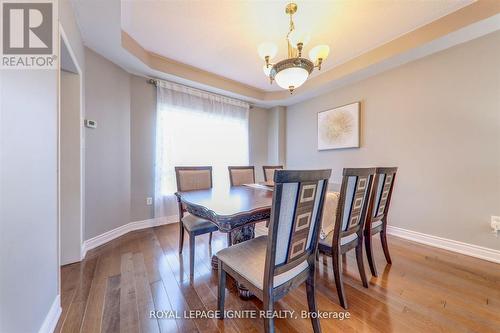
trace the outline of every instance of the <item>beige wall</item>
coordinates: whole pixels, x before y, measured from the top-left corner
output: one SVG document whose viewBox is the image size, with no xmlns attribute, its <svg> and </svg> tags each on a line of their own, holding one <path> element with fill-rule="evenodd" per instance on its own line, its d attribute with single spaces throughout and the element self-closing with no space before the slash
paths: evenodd
<svg viewBox="0 0 500 333">
<path fill-rule="evenodd" d="M 257 181 L 264 181 L 263 177 L 262 166 L 268 164 L 268 129 L 270 113 L 268 109 L 252 107 L 249 112 L 249 164 L 255 166 L 255 175 Z"/>
<path fill-rule="evenodd" d="M 302 103 L 290 106 L 287 111 L 287 167 L 292 168 L 333 168 L 333 182 L 340 182 L 342 167 L 383 166 L 398 166 L 399 170 L 390 215 L 389 223 L 394 226 L 500 250 L 500 239 L 493 235 L 489 226 L 490 215 L 500 215 L 500 31 L 427 57 L 382 74 Z M 356 101 L 362 101 L 361 120 L 361 148 L 317 152 L 316 112 Z"/>
<path fill-rule="evenodd" d="M 139 221 L 153 218 L 154 211 L 153 206 L 146 205 L 146 197 L 154 197 L 154 175 L 155 141 L 156 105 L 156 88 L 147 82 L 146 78 L 131 75 L 130 108 L 131 115 L 130 126 L 131 162 L 131 221 Z"/>
<path fill-rule="evenodd" d="M 131 168 L 130 139 L 130 76 L 127 72 L 86 47 L 85 52 L 85 101 L 86 119 L 97 120 L 97 129 L 85 128 L 85 239 L 89 239 L 130 222 L 130 203 L 131 193 L 130 172 Z"/>
<path fill-rule="evenodd" d="M 59 23 L 62 28 L 59 40 L 63 38 L 62 33 L 64 32 L 65 38 L 65 42 L 61 44 L 60 65 L 63 69 L 66 64 L 70 65 L 69 71 L 74 71 L 74 70 L 78 64 L 82 81 L 81 88 L 82 92 L 81 111 L 83 117 L 85 113 L 85 49 L 71 1 L 72 0 L 58 0 L 59 9 Z M 80 204 L 82 207 L 81 237 L 84 241 L 85 228 L 84 217 L 85 214 L 84 205 L 85 196 L 83 194 Z M 84 180 L 85 170 L 85 166 L 82 162 L 81 169 L 82 178 L 80 183 L 82 188 L 82 194 L 85 186 Z M 74 240 L 65 239 L 65 236 L 60 234 L 59 237 L 61 243 L 68 241 L 71 242 Z M 83 149 L 81 159 L 84 160 L 85 151 Z M 72 56 L 67 52 L 70 48 L 73 53 Z M 58 246 L 61 253 L 62 249 L 62 243 Z M 71 61 L 68 61 L 70 57 L 74 57 Z M 85 130 L 82 129 L 82 137 Z M 81 122 L 78 126 L 82 126 Z M 58 232 L 62 233 L 62 229 Z"/>
<path fill-rule="evenodd" d="M 81 252 L 82 234 L 81 216 L 82 208 L 81 167 L 81 145 L 80 128 L 81 124 L 80 107 L 80 75 L 61 70 L 60 75 L 60 244 L 61 255 L 60 260 L 60 266 L 74 262 L 80 261 Z"/>
<path fill-rule="evenodd" d="M 284 165 L 286 158 L 285 151 L 286 153 L 286 107 L 280 106 L 269 109 L 268 124 L 268 156 L 267 161 L 268 165 Z"/>
</svg>

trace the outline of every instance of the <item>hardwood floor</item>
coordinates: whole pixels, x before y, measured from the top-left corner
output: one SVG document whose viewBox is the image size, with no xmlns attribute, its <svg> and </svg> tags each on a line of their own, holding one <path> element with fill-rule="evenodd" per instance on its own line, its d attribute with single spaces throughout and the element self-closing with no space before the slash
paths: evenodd
<svg viewBox="0 0 500 333">
<path fill-rule="evenodd" d="M 224 320 L 195 318 L 191 319 L 150 319 L 150 310 L 176 311 L 181 318 L 184 310 L 216 310 L 217 274 L 211 270 L 210 261 L 211 255 L 226 246 L 226 234 L 214 233 L 211 252 L 208 246 L 208 235 L 196 237 L 195 281 L 189 282 L 189 254 L 187 249 L 180 257 L 178 251 L 178 224 L 173 224 L 130 233 L 90 252 L 83 262 L 62 267 L 62 313 L 55 332 L 263 332 L 263 320 L 249 318 Z M 374 238 L 375 259 L 379 268 L 379 277 L 370 279 L 368 289 L 362 287 L 353 253 L 348 254 L 343 274 L 350 315 L 349 319 L 320 319 L 323 332 L 496 332 L 500 331 L 500 265 L 391 237 L 389 241 L 393 265 L 386 265 L 378 238 Z M 333 276 L 331 259 L 320 255 L 317 276 L 317 298 L 319 311 L 345 312 L 338 303 Z M 261 310 L 261 303 L 256 298 L 246 302 L 239 298 L 232 280 L 228 278 L 229 290 L 226 294 L 226 310 Z M 305 285 L 276 303 L 276 310 L 307 310 Z M 312 332 L 310 319 L 276 319 L 276 327 L 278 332 Z"/>
</svg>

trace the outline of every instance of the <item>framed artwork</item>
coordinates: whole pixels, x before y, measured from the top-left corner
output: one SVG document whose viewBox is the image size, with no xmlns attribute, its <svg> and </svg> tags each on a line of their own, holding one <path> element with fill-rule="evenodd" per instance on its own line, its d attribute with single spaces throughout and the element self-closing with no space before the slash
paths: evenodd
<svg viewBox="0 0 500 333">
<path fill-rule="evenodd" d="M 359 133 L 360 129 L 359 122 L 360 102 L 350 104 L 321 112 L 317 114 L 318 131 L 317 135 L 318 141 L 318 150 L 323 150 L 347 148 L 355 148 L 359 147 Z"/>
</svg>

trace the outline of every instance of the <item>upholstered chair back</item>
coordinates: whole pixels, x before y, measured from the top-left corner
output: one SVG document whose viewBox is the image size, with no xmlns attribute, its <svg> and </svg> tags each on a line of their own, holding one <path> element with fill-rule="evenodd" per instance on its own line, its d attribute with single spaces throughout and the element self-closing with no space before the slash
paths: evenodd
<svg viewBox="0 0 500 333">
<path fill-rule="evenodd" d="M 212 187 L 212 166 L 201 166 L 199 167 L 175 167 L 177 186 L 177 190 L 180 192 L 198 190 L 208 189 Z"/>
<path fill-rule="evenodd" d="M 390 202 L 392 195 L 393 186 L 397 171 L 397 167 L 386 167 L 382 168 L 377 168 L 373 187 L 372 202 L 371 215 L 372 219 L 378 221 L 383 219 L 387 214 Z"/>
<path fill-rule="evenodd" d="M 280 165 L 278 166 L 263 166 L 264 179 L 266 182 L 271 181 L 274 179 L 274 174 L 276 170 L 282 170 L 284 166 Z"/>
<path fill-rule="evenodd" d="M 255 183 L 255 175 L 254 166 L 228 166 L 230 181 L 231 186 L 238 186 L 246 184 L 251 184 Z"/>
<path fill-rule="evenodd" d="M 310 265 L 314 265 L 315 253 L 318 243 L 320 225 L 323 209 L 323 205 L 331 170 L 294 171 L 284 170 L 277 170 L 274 175 L 275 183 L 272 208 L 269 227 L 266 263 L 266 272 L 264 278 L 264 286 L 272 287 L 281 284 L 286 280 L 292 278 L 305 271 Z"/>
<path fill-rule="evenodd" d="M 345 168 L 343 174 L 340 195 L 333 240 L 333 246 L 344 245 L 361 236 L 369 204 L 369 199 L 376 169 L 374 168 Z"/>
</svg>

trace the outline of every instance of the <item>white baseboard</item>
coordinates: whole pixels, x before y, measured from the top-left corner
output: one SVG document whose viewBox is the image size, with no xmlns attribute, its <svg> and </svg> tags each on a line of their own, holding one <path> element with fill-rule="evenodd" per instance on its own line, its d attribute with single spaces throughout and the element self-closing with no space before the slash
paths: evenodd
<svg viewBox="0 0 500 333">
<path fill-rule="evenodd" d="M 178 217 L 179 216 L 175 215 L 164 217 L 156 218 L 140 221 L 131 222 L 119 227 L 87 240 L 83 244 L 81 252 L 81 259 L 83 260 L 85 256 L 88 251 L 102 245 L 127 233 L 132 231 L 158 226 L 178 222 Z"/>
<path fill-rule="evenodd" d="M 423 244 L 439 248 L 466 255 L 497 263 L 500 263 L 500 251 L 475 245 L 435 236 L 422 233 L 388 225 L 387 228 L 387 233 L 391 235 Z"/>
<path fill-rule="evenodd" d="M 49 311 L 38 332 L 41 333 L 53 333 L 57 325 L 57 323 L 61 314 L 62 310 L 60 303 L 60 295 L 57 295 Z"/>
<path fill-rule="evenodd" d="M 431 235 L 388 225 L 387 230 L 388 234 L 419 243 L 447 250 L 493 262 L 500 263 L 500 251 L 475 245 Z M 133 222 L 127 224 L 106 232 L 88 240 L 84 241 L 82 248 L 82 261 L 88 251 L 104 244 L 129 232 L 146 228 L 178 222 L 178 215 L 174 215 L 165 217 Z"/>
</svg>

